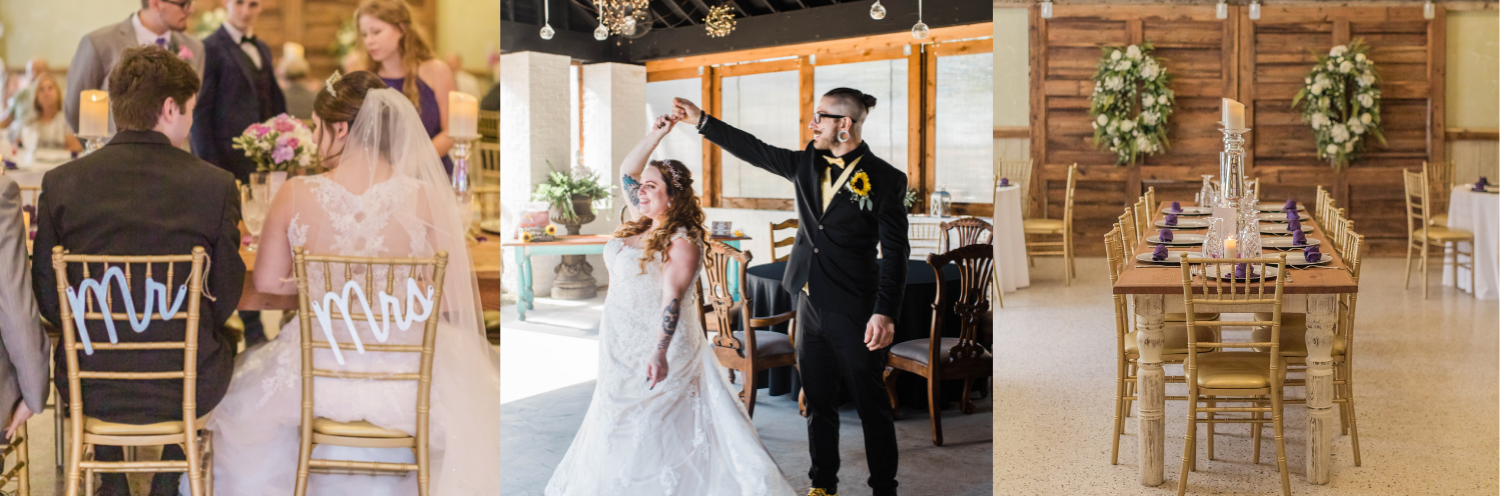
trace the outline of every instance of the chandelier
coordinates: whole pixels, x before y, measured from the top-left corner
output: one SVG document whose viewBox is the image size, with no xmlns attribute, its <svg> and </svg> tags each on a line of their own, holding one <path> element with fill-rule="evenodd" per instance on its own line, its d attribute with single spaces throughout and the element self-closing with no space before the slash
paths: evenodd
<svg viewBox="0 0 1500 496">
<path fill-rule="evenodd" d="M 726 36 L 733 31 L 735 24 L 734 15 L 730 12 L 730 8 L 727 4 L 716 7 L 710 8 L 710 12 L 704 20 L 707 32 L 710 37 L 722 37 Z"/>
<path fill-rule="evenodd" d="M 594 5 L 599 13 L 599 26 L 594 33 L 596 40 L 605 40 L 611 33 L 627 37 L 635 37 L 650 29 L 651 18 L 648 6 L 649 0 L 594 0 Z"/>
</svg>

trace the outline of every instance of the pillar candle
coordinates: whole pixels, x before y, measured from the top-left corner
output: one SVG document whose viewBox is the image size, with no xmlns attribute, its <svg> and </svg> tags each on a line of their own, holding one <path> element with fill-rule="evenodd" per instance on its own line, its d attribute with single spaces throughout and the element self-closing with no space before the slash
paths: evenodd
<svg viewBox="0 0 1500 496">
<path fill-rule="evenodd" d="M 1231 237 L 1224 240 L 1225 256 L 1228 258 L 1239 258 L 1236 248 L 1237 244 L 1236 239 Z"/>
<path fill-rule="evenodd" d="M 107 92 L 100 90 L 87 90 L 82 92 L 80 100 L 80 128 L 77 135 L 85 138 L 94 137 L 104 137 L 108 135 L 109 110 L 109 96 Z"/>
<path fill-rule="evenodd" d="M 1222 111 L 1222 122 L 1226 129 L 1245 129 L 1245 108 L 1243 104 L 1231 99 L 1223 98 L 1221 103 Z"/>
<path fill-rule="evenodd" d="M 478 103 L 477 97 L 453 90 L 449 95 L 449 123 L 448 134 L 456 138 L 470 138 L 478 136 L 477 127 Z"/>
</svg>

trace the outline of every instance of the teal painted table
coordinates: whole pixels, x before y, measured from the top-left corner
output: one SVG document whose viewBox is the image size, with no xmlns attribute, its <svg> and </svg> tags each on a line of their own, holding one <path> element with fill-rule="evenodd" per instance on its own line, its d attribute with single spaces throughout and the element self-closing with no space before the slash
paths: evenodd
<svg viewBox="0 0 1500 496">
<path fill-rule="evenodd" d="M 560 235 L 554 241 L 529 243 L 517 241 L 504 242 L 503 247 L 514 248 L 516 266 L 519 268 L 517 313 L 520 321 L 526 321 L 526 311 L 534 309 L 533 272 L 530 257 L 541 255 L 581 255 L 602 254 L 604 246 L 610 240 L 610 235 Z M 747 237 L 714 237 L 710 240 L 722 242 L 740 250 L 740 242 L 751 238 Z M 731 267 L 731 278 L 737 278 L 737 270 Z M 731 287 L 738 288 L 739 284 L 734 279 L 730 281 Z M 735 300 L 739 300 L 740 296 L 737 290 L 734 295 Z"/>
</svg>

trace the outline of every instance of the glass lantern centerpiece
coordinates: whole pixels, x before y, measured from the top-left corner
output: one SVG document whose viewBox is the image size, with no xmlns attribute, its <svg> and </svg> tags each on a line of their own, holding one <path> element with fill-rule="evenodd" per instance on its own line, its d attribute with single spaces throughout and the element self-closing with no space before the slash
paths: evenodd
<svg viewBox="0 0 1500 496">
<path fill-rule="evenodd" d="M 946 185 L 939 185 L 938 190 L 932 193 L 929 198 L 929 215 L 936 217 L 950 217 L 952 209 L 952 195 L 946 191 Z"/>
</svg>

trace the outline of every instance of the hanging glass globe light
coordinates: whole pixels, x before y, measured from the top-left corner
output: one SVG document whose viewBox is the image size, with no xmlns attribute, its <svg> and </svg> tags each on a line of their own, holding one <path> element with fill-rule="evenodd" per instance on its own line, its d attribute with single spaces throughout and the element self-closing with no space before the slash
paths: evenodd
<svg viewBox="0 0 1500 496">
<path fill-rule="evenodd" d="M 917 39 L 924 39 L 928 36 L 930 31 L 927 25 L 920 21 L 914 25 L 911 31 L 913 37 Z"/>
<path fill-rule="evenodd" d="M 541 28 L 540 33 L 541 38 L 545 40 L 551 40 L 555 34 L 555 30 L 549 25 L 551 24 L 546 24 Z"/>
<path fill-rule="evenodd" d="M 599 41 L 603 41 L 607 39 L 609 35 L 609 29 L 601 24 L 593 32 L 594 38 Z"/>
<path fill-rule="evenodd" d="M 886 9 L 881 5 L 879 0 L 876 0 L 872 6 L 870 11 L 870 15 L 872 19 L 879 20 L 884 19 L 887 13 Z"/>
</svg>

